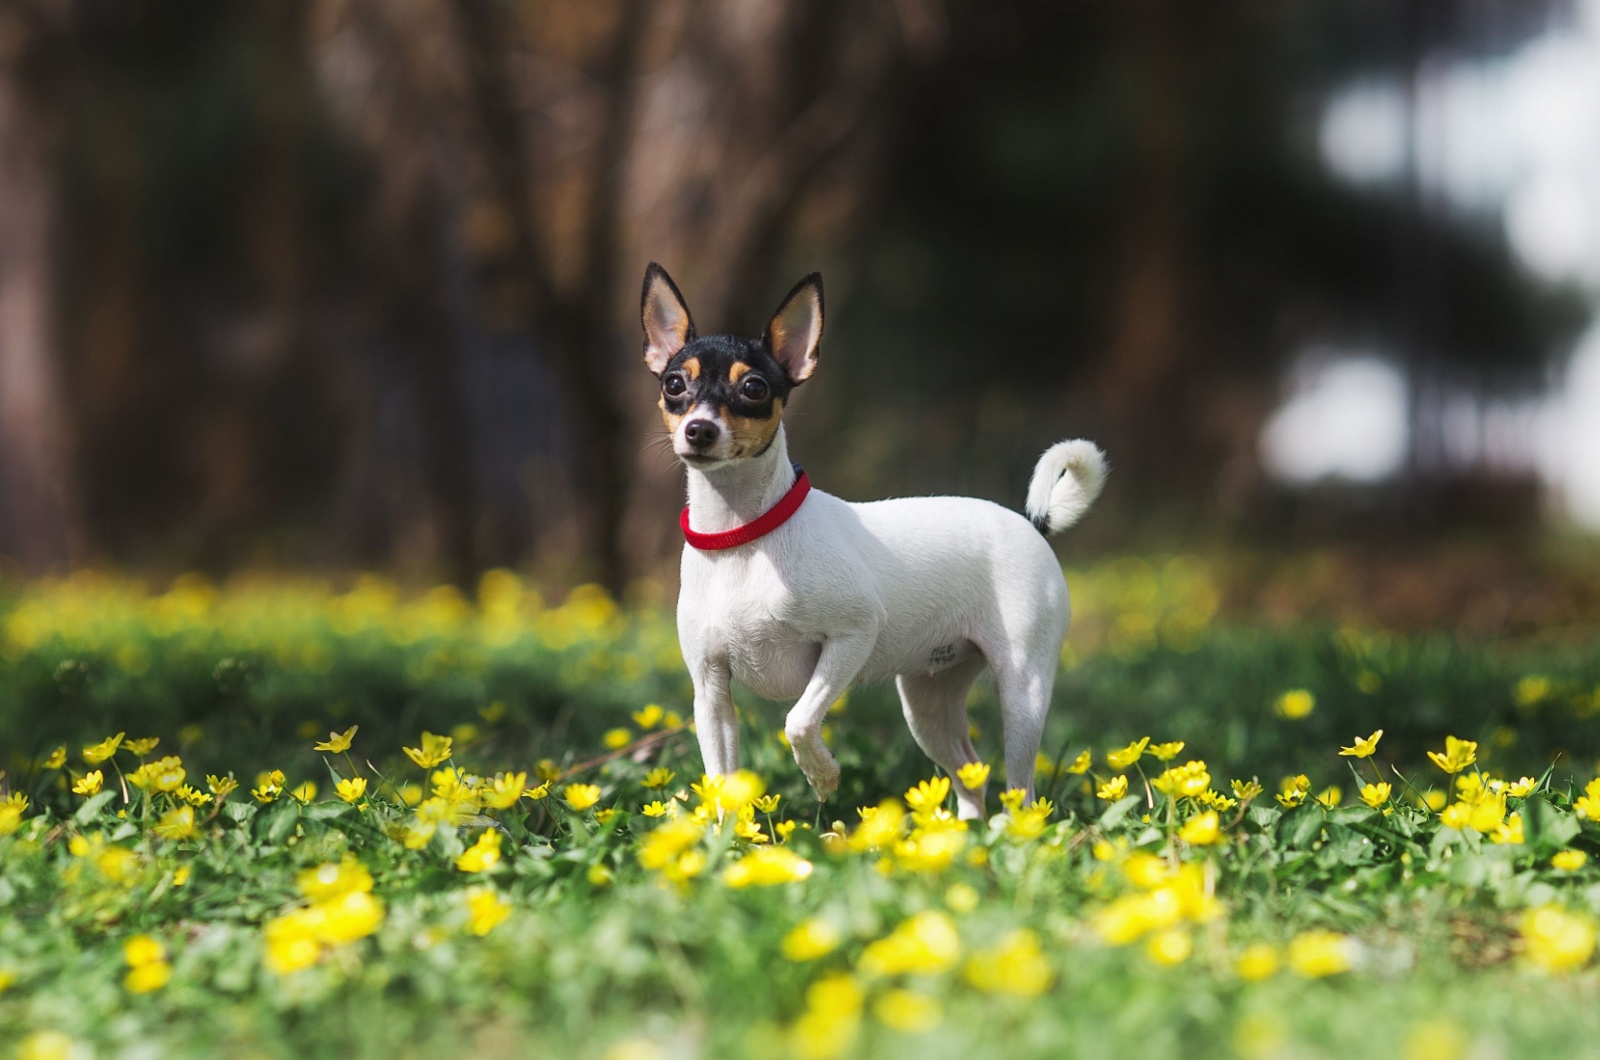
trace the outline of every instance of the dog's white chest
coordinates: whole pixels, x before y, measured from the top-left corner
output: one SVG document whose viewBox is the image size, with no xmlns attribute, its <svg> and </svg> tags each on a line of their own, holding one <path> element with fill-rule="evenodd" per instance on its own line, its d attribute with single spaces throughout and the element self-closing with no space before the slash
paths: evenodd
<svg viewBox="0 0 1600 1060">
<path fill-rule="evenodd" d="M 733 679 L 765 698 L 791 699 L 801 694 L 815 669 L 822 641 L 796 623 L 793 594 L 765 556 L 754 553 L 738 557 L 721 557 L 711 562 L 697 556 L 687 557 L 683 570 L 683 587 L 679 608 L 679 625 L 686 656 L 725 659 Z"/>
</svg>

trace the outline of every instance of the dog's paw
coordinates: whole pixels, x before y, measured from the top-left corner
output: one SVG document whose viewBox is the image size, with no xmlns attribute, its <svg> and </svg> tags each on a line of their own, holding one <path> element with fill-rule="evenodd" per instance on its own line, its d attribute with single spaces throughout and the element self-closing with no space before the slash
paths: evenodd
<svg viewBox="0 0 1600 1060">
<path fill-rule="evenodd" d="M 826 801 L 838 789 L 841 773 L 840 767 L 830 754 L 822 761 L 803 766 L 803 770 L 819 801 Z"/>
</svg>

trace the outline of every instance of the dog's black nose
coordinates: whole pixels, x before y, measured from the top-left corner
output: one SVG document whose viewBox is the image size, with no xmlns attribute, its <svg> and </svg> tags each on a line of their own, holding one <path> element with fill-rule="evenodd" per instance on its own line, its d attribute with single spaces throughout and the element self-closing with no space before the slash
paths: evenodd
<svg viewBox="0 0 1600 1060">
<path fill-rule="evenodd" d="M 691 420 L 684 428 L 684 436 L 689 445 L 697 449 L 704 449 L 715 443 L 720 433 L 718 426 L 712 420 Z"/>
</svg>

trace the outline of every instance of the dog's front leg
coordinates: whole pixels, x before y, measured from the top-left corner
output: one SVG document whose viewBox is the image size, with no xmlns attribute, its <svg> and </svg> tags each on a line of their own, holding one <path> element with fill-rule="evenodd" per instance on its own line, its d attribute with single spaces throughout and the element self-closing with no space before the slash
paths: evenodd
<svg viewBox="0 0 1600 1060">
<path fill-rule="evenodd" d="M 695 692 L 694 701 L 695 728 L 702 754 L 704 773 L 714 776 L 737 771 L 739 753 L 737 715 L 731 694 L 729 669 L 725 661 L 705 660 L 690 669 Z"/>
<path fill-rule="evenodd" d="M 829 708 L 853 683 L 870 657 L 876 642 L 877 628 L 875 624 L 870 630 L 829 637 L 824 641 L 818 662 L 804 692 L 787 716 L 785 731 L 796 760 L 820 800 L 825 800 L 837 789 L 841 769 L 821 738 L 822 720 Z"/>
</svg>

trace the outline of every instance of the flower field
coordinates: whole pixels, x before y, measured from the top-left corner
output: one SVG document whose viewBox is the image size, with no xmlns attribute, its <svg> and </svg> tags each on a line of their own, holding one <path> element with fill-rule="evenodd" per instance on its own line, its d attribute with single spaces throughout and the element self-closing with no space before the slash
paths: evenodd
<svg viewBox="0 0 1600 1060">
<path fill-rule="evenodd" d="M 409 595 L 373 577 L 342 586 L 276 578 L 216 585 L 190 575 L 158 590 L 99 574 L 0 590 L 0 1057 L 518 1056 L 645 1057 L 1146 1056 L 1337 1057 L 1371 1050 L 1421 1060 L 1591 1052 L 1600 1035 L 1596 935 L 1600 915 L 1600 644 L 1567 630 L 1491 644 L 1352 628 L 1258 629 L 1227 620 L 1204 562 L 1120 560 L 1068 574 L 1077 607 L 1033 804 L 1006 788 L 992 690 L 974 694 L 979 763 L 961 779 L 990 785 L 988 821 L 957 822 L 948 785 L 910 740 L 890 687 L 862 687 L 835 708 L 826 736 L 845 770 L 839 795 L 819 807 L 782 744 L 781 707 L 740 698 L 745 773 L 703 779 L 668 602 L 646 586 L 621 605 L 591 587 L 548 602 L 508 572 L 491 572 L 470 598 L 448 587 Z"/>
</svg>

